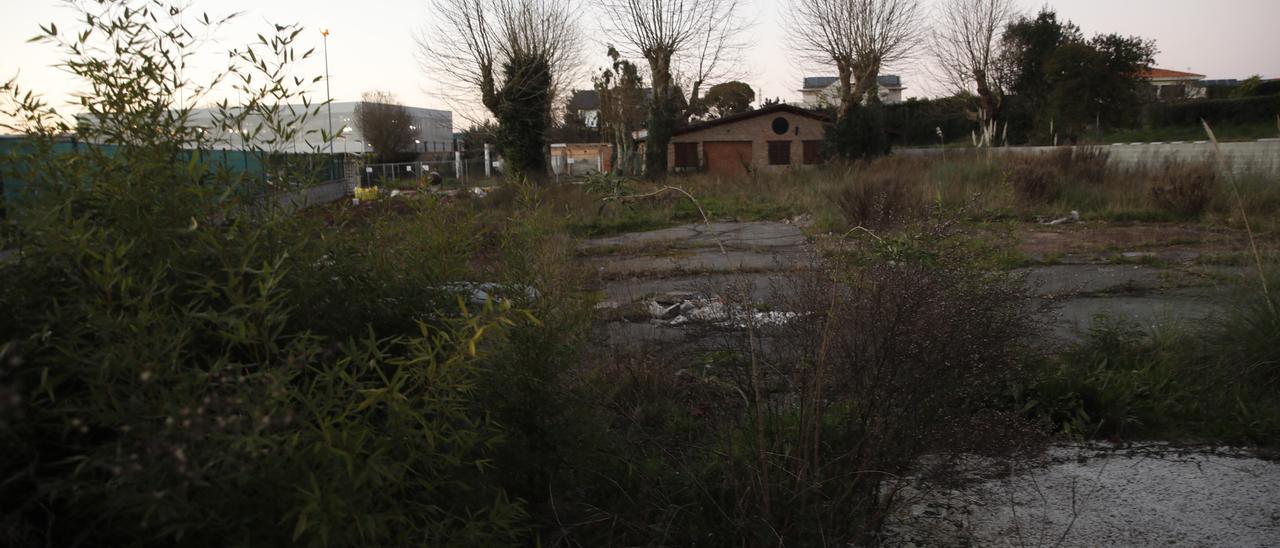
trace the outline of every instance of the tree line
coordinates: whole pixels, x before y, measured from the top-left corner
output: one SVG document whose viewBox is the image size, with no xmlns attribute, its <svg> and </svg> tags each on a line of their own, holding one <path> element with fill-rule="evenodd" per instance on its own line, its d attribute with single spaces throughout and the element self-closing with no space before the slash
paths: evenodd
<svg viewBox="0 0 1280 548">
<path fill-rule="evenodd" d="M 1046 8 L 1033 17 L 1018 14 L 1011 0 L 946 0 L 930 15 L 919 0 L 790 0 L 784 8 L 791 50 L 807 64 L 833 68 L 838 81 L 827 144 L 833 157 L 852 159 L 878 155 L 887 151 L 883 114 L 876 91 L 881 69 L 926 57 L 935 60 L 937 78 L 948 84 L 985 145 L 1008 140 L 1009 132 L 1074 140 L 1086 127 L 1125 122 L 1141 99 L 1142 72 L 1154 62 L 1155 43 L 1144 38 L 1109 34 L 1085 38 L 1079 28 Z M 599 28 L 609 45 L 611 64 L 592 78 L 600 99 L 600 124 L 620 152 L 634 150 L 634 130 L 647 130 L 642 172 L 659 178 L 666 172 L 668 145 L 675 130 L 695 117 L 722 116 L 748 109 L 756 94 L 743 82 L 708 84 L 728 79 L 744 46 L 740 39 L 747 27 L 739 0 L 607 0 L 601 3 Z M 526 177 L 539 178 L 546 173 L 546 135 L 555 126 L 553 98 L 564 95 L 580 76 L 580 57 L 586 31 L 577 0 L 430 0 L 436 24 L 421 40 L 424 55 L 458 94 L 478 99 L 497 124 L 487 127 L 511 170 Z"/>
</svg>

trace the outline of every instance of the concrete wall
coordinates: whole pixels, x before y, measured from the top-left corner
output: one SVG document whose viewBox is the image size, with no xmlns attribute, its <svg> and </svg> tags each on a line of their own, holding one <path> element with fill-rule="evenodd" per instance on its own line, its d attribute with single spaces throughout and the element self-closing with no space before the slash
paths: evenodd
<svg viewBox="0 0 1280 548">
<path fill-rule="evenodd" d="M 823 122 L 815 119 L 786 112 L 774 112 L 679 135 L 673 137 L 668 152 L 669 169 L 675 169 L 675 143 L 699 143 L 698 151 L 700 167 L 706 168 L 706 155 L 702 143 L 709 141 L 750 141 L 752 145 L 751 167 L 763 171 L 780 171 L 803 165 L 803 141 L 813 140 L 820 141 L 824 138 Z M 768 165 L 768 145 L 769 141 L 789 141 L 791 144 L 790 165 Z M 788 121 L 788 131 L 780 135 L 775 133 L 772 128 L 772 123 L 778 116 Z"/>
<path fill-rule="evenodd" d="M 1158 165 L 1168 160 L 1187 162 L 1215 161 L 1212 143 L 1203 142 L 1148 143 L 1118 144 L 1094 147 L 1108 152 L 1108 163 L 1109 167 L 1129 168 Z M 1280 139 L 1268 139 L 1249 142 L 1220 143 L 1221 150 L 1232 171 L 1238 173 L 1257 173 L 1280 176 Z M 998 147 L 991 150 L 996 154 L 1043 154 L 1072 147 L 1045 147 Z M 938 148 L 899 148 L 894 150 L 894 154 L 913 155 L 942 155 L 942 150 Z M 947 154 L 959 153 L 956 149 L 948 149 Z M 964 149 L 964 153 L 973 153 L 975 149 Z"/>
</svg>

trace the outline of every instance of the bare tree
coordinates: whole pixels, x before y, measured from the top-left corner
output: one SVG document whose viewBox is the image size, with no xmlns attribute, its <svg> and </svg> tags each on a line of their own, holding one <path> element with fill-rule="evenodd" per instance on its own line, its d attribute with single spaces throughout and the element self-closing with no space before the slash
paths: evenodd
<svg viewBox="0 0 1280 548">
<path fill-rule="evenodd" d="M 922 12 L 919 0 L 793 0 L 786 23 L 789 33 L 795 40 L 792 47 L 811 62 L 827 66 L 834 64 L 838 75 L 840 105 L 836 115 L 842 121 L 853 106 L 860 104 L 875 92 L 879 73 L 884 66 L 898 64 L 911 58 L 923 41 L 920 20 Z"/>
<path fill-rule="evenodd" d="M 371 91 L 362 93 L 362 101 L 355 107 L 354 122 L 375 155 L 382 161 L 394 161 L 397 154 L 411 150 L 414 137 L 414 128 L 416 123 L 405 106 L 399 103 L 392 93 L 384 91 Z"/>
<path fill-rule="evenodd" d="M 738 16 L 739 0 L 602 0 L 601 4 L 606 14 L 606 33 L 620 42 L 620 48 L 629 56 L 645 59 L 649 65 L 652 96 L 649 108 L 645 161 L 646 175 L 652 178 L 662 177 L 667 170 L 667 148 L 677 123 L 686 120 L 698 107 L 701 88 L 708 81 L 721 78 L 742 46 L 733 39 L 745 27 Z"/>
<path fill-rule="evenodd" d="M 961 92 L 976 95 L 977 108 L 971 115 L 982 125 L 984 142 L 989 146 L 995 135 L 995 121 L 1004 100 L 1004 86 L 999 77 L 1000 42 L 1002 34 L 1017 13 L 1012 0 L 946 0 L 940 7 L 933 35 L 932 46 L 941 78 Z"/>
<path fill-rule="evenodd" d="M 435 25 L 419 39 L 424 69 L 441 76 L 444 84 L 463 97 L 476 98 L 497 119 L 499 127 L 498 146 L 508 165 L 521 174 L 538 178 L 546 175 L 545 133 L 553 121 L 552 110 L 555 96 L 562 90 L 569 89 L 580 48 L 581 34 L 578 25 L 579 7 L 575 0 L 429 0 Z"/>
</svg>

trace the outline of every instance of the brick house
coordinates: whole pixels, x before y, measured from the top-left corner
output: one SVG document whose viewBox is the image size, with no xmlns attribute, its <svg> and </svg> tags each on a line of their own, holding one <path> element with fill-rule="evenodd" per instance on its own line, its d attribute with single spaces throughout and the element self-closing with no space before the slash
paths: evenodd
<svg viewBox="0 0 1280 548">
<path fill-rule="evenodd" d="M 690 125 L 674 131 L 668 151 L 668 169 L 675 172 L 700 171 L 727 176 L 742 176 L 754 171 L 778 171 L 823 163 L 819 150 L 825 133 L 824 124 L 829 120 L 821 113 L 786 104 L 776 104 L 759 109 Z"/>
</svg>

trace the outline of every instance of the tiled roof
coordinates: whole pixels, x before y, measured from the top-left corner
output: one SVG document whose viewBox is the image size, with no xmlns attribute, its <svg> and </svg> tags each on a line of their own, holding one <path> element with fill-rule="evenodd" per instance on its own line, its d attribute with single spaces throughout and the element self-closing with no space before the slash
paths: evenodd
<svg viewBox="0 0 1280 548">
<path fill-rule="evenodd" d="M 804 77 L 803 84 L 804 89 L 818 89 L 825 88 L 836 82 L 839 78 L 835 77 L 827 77 Z"/>
<path fill-rule="evenodd" d="M 673 136 L 694 132 L 755 117 L 783 112 L 805 117 L 824 122 L 828 122 L 829 118 L 825 113 L 789 104 L 780 103 L 720 118 L 692 124 L 673 131 Z M 635 136 L 638 141 L 646 141 L 647 133 L 643 136 Z"/>
<path fill-rule="evenodd" d="M 1203 79 L 1206 75 L 1158 68 L 1154 67 L 1138 74 L 1147 79 Z"/>
<path fill-rule="evenodd" d="M 819 77 L 805 77 L 803 81 L 803 89 L 823 89 L 837 82 L 838 78 L 829 76 L 821 76 Z M 877 79 L 878 86 L 886 88 L 897 88 L 902 87 L 900 75 L 880 75 Z"/>
<path fill-rule="evenodd" d="M 566 108 L 571 112 L 585 110 L 595 110 L 599 108 L 599 96 L 597 90 L 575 90 Z"/>
</svg>

